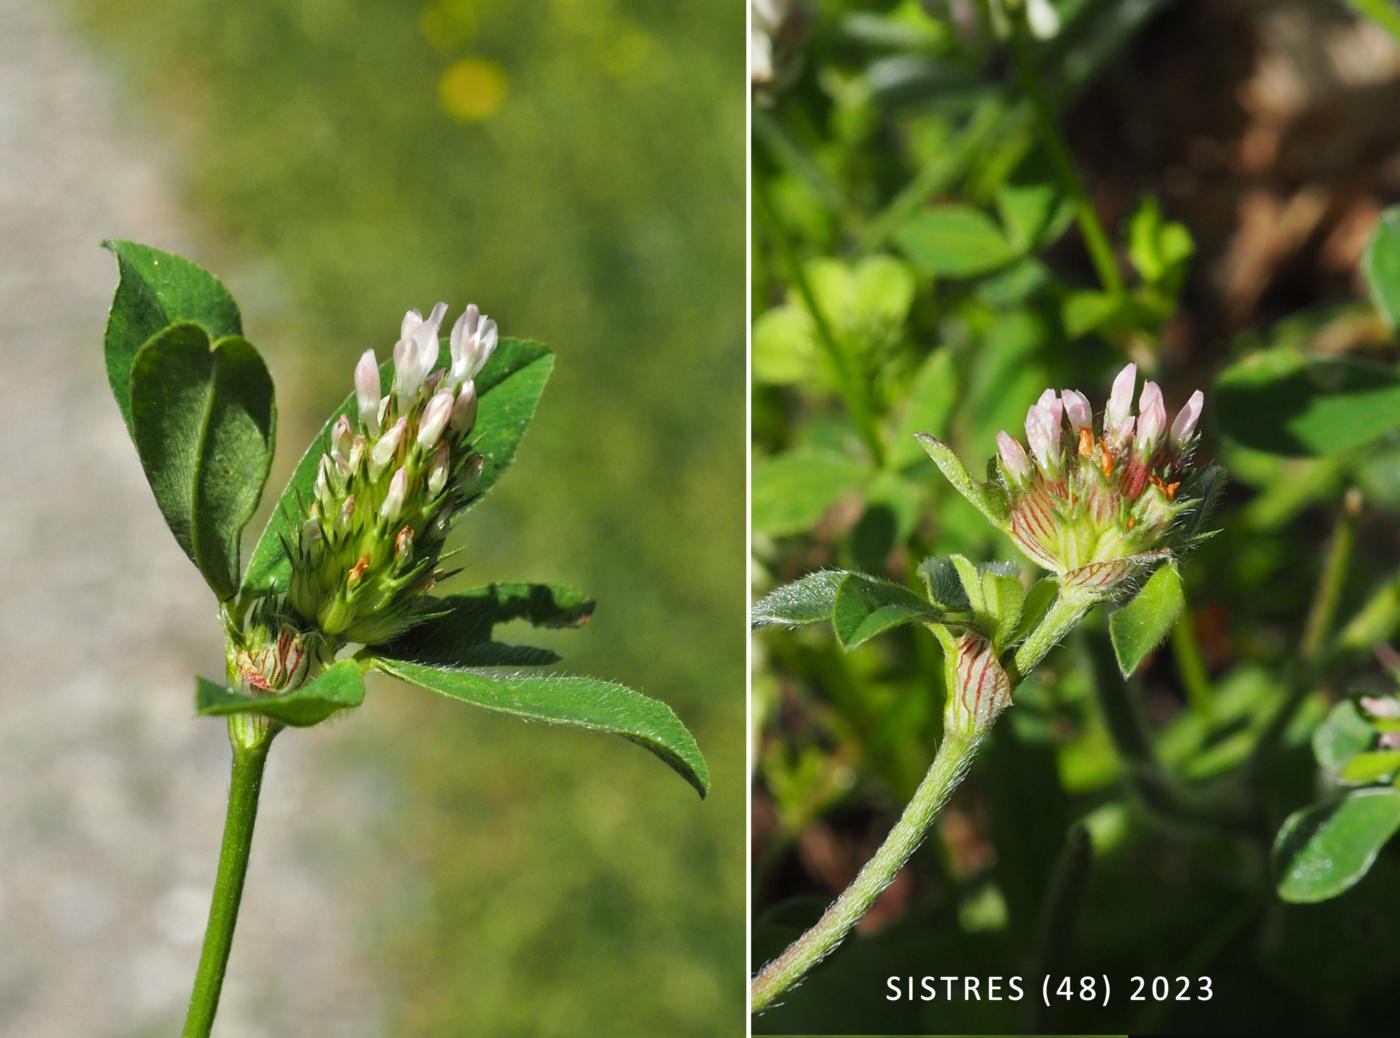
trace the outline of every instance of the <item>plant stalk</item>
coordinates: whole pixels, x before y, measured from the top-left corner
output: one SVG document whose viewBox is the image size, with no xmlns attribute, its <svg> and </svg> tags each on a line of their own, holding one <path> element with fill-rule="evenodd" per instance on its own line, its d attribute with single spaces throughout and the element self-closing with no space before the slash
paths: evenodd
<svg viewBox="0 0 1400 1038">
<path fill-rule="evenodd" d="M 931 766 L 887 838 L 846 889 L 836 899 L 813 926 L 759 973 L 751 987 L 751 1012 L 759 1012 L 771 1006 L 786 991 L 797 983 L 845 938 L 907 862 L 927 834 L 942 807 L 967 772 L 989 727 L 971 731 L 945 724 L 945 733 Z M 1048 654 L 1083 617 L 1096 601 L 1083 593 L 1062 591 L 1006 668 L 1012 688 Z"/>
<path fill-rule="evenodd" d="M 1125 286 L 1109 239 L 1060 132 L 1058 122 L 1039 80 L 1026 41 L 1027 31 L 1023 15 L 1016 20 L 1011 36 L 1011 49 L 1024 91 L 1029 99 L 1046 148 L 1062 188 L 1070 198 L 1085 245 L 1104 291 L 1116 299 L 1124 296 Z"/>
<path fill-rule="evenodd" d="M 755 176 L 752 185 L 752 199 L 755 212 L 768 231 L 778 254 L 788 269 L 788 274 L 812 320 L 819 342 L 827 354 L 855 429 L 866 447 L 876 468 L 884 467 L 885 451 L 876 416 L 871 405 L 868 385 L 861 377 L 855 360 L 835 332 L 812 289 L 801 260 L 785 233 L 769 197 L 766 184 L 762 177 Z"/>
<path fill-rule="evenodd" d="M 1256 788 L 1262 788 L 1281 743 L 1294 717 L 1312 690 L 1321 663 L 1329 653 L 1329 638 L 1347 576 L 1356 534 L 1356 527 L 1363 503 L 1359 492 L 1353 487 L 1344 497 L 1293 666 L 1289 670 L 1289 678 L 1285 697 L 1259 737 L 1247 766 L 1247 773 Z"/>
<path fill-rule="evenodd" d="M 887 838 L 851 883 L 828 908 L 818 922 L 761 971 L 752 984 L 751 1010 L 758 1013 L 770 1006 L 840 944 L 920 846 L 937 815 L 967 771 L 981 742 L 981 734 L 974 735 L 948 730 L 925 777 Z"/>
<path fill-rule="evenodd" d="M 207 1038 L 212 1029 L 230 951 L 248 864 L 263 775 L 271 742 L 276 730 L 264 719 L 249 715 L 235 715 L 229 719 L 229 737 L 232 748 L 232 763 L 226 819 L 205 936 L 184 1027 L 183 1038 Z"/>
</svg>

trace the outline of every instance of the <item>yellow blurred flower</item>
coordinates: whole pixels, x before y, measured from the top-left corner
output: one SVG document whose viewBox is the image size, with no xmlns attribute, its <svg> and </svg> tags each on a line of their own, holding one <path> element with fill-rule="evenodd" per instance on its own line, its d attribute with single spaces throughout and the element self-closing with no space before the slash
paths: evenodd
<svg viewBox="0 0 1400 1038">
<path fill-rule="evenodd" d="M 439 85 L 439 96 L 441 107 L 447 115 L 460 121 L 469 122 L 483 121 L 492 117 L 500 110 L 508 94 L 508 81 L 505 71 L 496 63 L 481 59 L 470 58 L 456 60 L 444 70 Z"/>
</svg>

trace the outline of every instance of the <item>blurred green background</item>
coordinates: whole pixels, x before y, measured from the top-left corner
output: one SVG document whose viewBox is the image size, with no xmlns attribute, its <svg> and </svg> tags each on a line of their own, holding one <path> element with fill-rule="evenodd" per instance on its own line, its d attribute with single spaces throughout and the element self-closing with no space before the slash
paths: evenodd
<svg viewBox="0 0 1400 1038">
<path fill-rule="evenodd" d="M 355 862 L 362 959 L 385 1002 L 385 1034 L 713 1034 L 743 1026 L 743 890 L 743 84 L 742 7 L 718 18 L 713 6 L 573 0 L 527 5 L 479 0 L 192 3 L 185 0 L 76 0 L 79 20 L 128 91 L 122 110 L 182 179 L 179 202 L 197 218 L 198 262 L 225 275 L 278 381 L 281 422 L 276 488 L 323 416 L 348 390 L 353 359 L 368 345 L 387 351 L 405 308 L 478 301 L 508 335 L 542 339 L 558 351 L 557 368 L 513 472 L 463 528 L 467 583 L 503 578 L 571 581 L 601 602 L 590 627 L 556 640 L 569 671 L 615 678 L 669 702 L 696 734 L 715 778 L 704 804 L 645 753 L 616 740 L 523 725 L 381 683 L 332 749 L 346 769 L 367 755 L 402 780 L 375 842 L 383 859 Z"/>
</svg>

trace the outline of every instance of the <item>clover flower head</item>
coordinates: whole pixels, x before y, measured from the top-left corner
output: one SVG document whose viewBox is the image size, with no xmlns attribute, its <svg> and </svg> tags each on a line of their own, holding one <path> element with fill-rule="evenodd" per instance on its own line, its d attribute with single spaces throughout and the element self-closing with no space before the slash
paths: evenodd
<svg viewBox="0 0 1400 1038">
<path fill-rule="evenodd" d="M 330 430 L 326 451 L 320 459 L 312 500 L 306 503 L 296 543 L 287 546 L 293 568 L 287 604 L 324 639 L 372 644 L 392 638 L 416 622 L 430 605 L 424 596 L 444 574 L 437 567 L 454 511 L 473 494 L 484 470 L 485 456 L 475 452 L 470 441 L 477 410 L 475 379 L 497 346 L 497 325 L 471 305 L 452 328 L 448 361 L 440 368 L 440 331 L 448 306 L 440 302 L 425 319 L 416 309 L 405 314 L 393 352 L 393 376 L 389 392 L 384 394 L 376 351 L 367 349 L 355 366 L 352 412 L 340 416 Z"/>
<path fill-rule="evenodd" d="M 1089 595 L 1107 598 L 1144 567 L 1168 555 L 1173 525 L 1202 502 L 1183 489 L 1189 477 L 1205 395 L 1196 390 L 1170 423 L 1160 386 L 1148 380 L 1137 394 L 1136 366 L 1130 363 L 1116 376 L 1101 419 L 1096 421 L 1089 399 L 1076 389 L 1046 390 L 1025 415 L 1025 444 L 1004 430 L 997 435 L 995 466 L 999 479 L 987 484 L 974 482 L 948 447 L 930 436 L 919 437 L 952 483 L 1036 563 L 1059 576 L 1063 587 L 1082 588 Z"/>
<path fill-rule="evenodd" d="M 1137 368 L 1130 363 L 1116 377 L 1100 426 L 1096 429 L 1088 398 L 1076 390 L 1047 390 L 1028 411 L 1025 425 L 1029 454 L 1005 431 L 997 436 L 999 466 L 1007 490 L 1008 516 L 1006 529 L 1024 553 L 1047 569 L 1082 585 L 1106 591 L 1132 574 L 1134 560 L 1162 553 L 1168 528 L 1194 502 L 1179 495 L 1184 475 L 1190 467 L 1204 395 L 1195 391 L 1169 428 L 1161 387 L 1147 380 L 1140 391 L 1136 416 L 1131 411 Z"/>
</svg>

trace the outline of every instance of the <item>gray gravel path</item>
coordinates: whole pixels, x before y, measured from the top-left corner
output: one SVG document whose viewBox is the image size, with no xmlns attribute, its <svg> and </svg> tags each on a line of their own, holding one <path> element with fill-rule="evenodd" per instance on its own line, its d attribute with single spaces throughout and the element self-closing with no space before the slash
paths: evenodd
<svg viewBox="0 0 1400 1038">
<path fill-rule="evenodd" d="M 191 717 L 191 674 L 218 674 L 221 654 L 212 600 L 162 524 L 106 387 L 99 341 L 116 273 L 98 238 L 131 237 L 198 254 L 194 231 L 173 198 L 165 162 L 122 115 L 112 80 L 46 0 L 0 0 L 0 318 L 0 470 L 7 486 L 0 518 L 0 1034 L 30 1038 L 177 1033 L 198 949 L 221 823 L 228 754 L 221 724 Z M 356 958 L 358 917 L 337 898 L 370 827 L 351 820 L 375 799 L 379 781 L 345 761 L 343 732 L 335 725 L 280 740 L 269 767 L 268 790 L 219 1027 L 219 1035 L 366 1035 L 382 1033 L 375 991 Z M 292 817 L 297 807 L 315 803 L 311 817 Z"/>
</svg>

